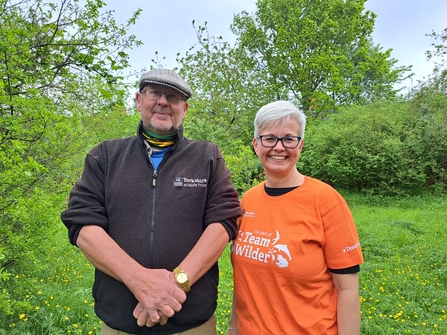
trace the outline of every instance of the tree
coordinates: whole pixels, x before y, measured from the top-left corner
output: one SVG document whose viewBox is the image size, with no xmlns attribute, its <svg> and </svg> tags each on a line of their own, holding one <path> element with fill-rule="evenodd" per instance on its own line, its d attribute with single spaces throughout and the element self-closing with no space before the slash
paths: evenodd
<svg viewBox="0 0 447 335">
<path fill-rule="evenodd" d="M 255 113 L 259 107 L 275 98 L 270 89 L 264 82 L 264 77 L 258 73 L 251 72 L 244 64 L 245 57 L 240 53 L 244 50 L 231 47 L 229 43 L 222 41 L 221 37 L 210 36 L 206 25 L 197 27 L 192 22 L 197 34 L 197 44 L 187 51 L 185 57 L 178 57 L 177 61 L 181 66 L 179 71 L 190 84 L 194 93 L 185 122 L 185 128 L 190 137 L 217 142 L 227 153 L 238 153 L 237 139 L 246 144 L 250 144 L 253 134 L 253 121 Z"/>
<path fill-rule="evenodd" d="M 245 12 L 235 16 L 232 27 L 233 32 L 238 36 L 237 42 L 245 51 L 245 55 L 251 60 L 254 71 L 267 72 L 271 88 L 276 88 L 278 97 L 290 100 L 290 95 L 299 100 L 305 111 L 313 110 L 319 113 L 326 113 L 339 105 L 347 105 L 353 103 L 365 103 L 375 99 L 396 95 L 392 85 L 403 79 L 404 73 L 411 68 L 407 67 L 394 68 L 396 60 L 390 58 L 391 49 L 383 52 L 380 46 L 374 46 L 371 39 L 374 24 L 375 14 L 364 10 L 364 0 L 258 0 L 256 15 L 252 16 Z"/>
<path fill-rule="evenodd" d="M 434 88 L 447 94 L 447 61 L 445 57 L 447 56 L 447 27 L 440 33 L 433 32 L 427 36 L 433 37 L 435 41 L 440 41 L 432 44 L 434 50 L 426 50 L 427 60 L 440 59 L 440 61 L 435 63 L 435 67 L 433 71 L 433 75 L 430 77 L 429 82 Z"/>
<path fill-rule="evenodd" d="M 69 186 L 75 177 L 68 164 L 70 160 L 82 155 L 89 143 L 95 122 L 85 122 L 85 117 L 103 116 L 124 108 L 125 89 L 120 72 L 128 66 L 126 49 L 141 44 L 132 36 L 127 36 L 127 28 L 134 23 L 140 12 L 136 11 L 125 25 L 118 25 L 113 18 L 113 12 L 103 10 L 105 3 L 100 0 L 87 0 L 84 7 L 79 7 L 77 0 L 62 0 L 59 4 L 47 3 L 42 0 L 0 0 L 0 226 L 0 280 L 6 280 L 5 269 L 30 260 L 44 247 L 40 240 L 55 229 Z M 0 291 L 0 300 L 7 295 L 4 291 Z M 39 216 L 36 212 L 38 208 L 42 211 Z"/>
</svg>

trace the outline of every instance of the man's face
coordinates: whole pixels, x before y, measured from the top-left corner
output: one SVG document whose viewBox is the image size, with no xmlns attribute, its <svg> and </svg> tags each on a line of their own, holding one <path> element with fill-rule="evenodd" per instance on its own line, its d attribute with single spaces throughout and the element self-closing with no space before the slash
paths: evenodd
<svg viewBox="0 0 447 335">
<path fill-rule="evenodd" d="M 188 107 L 188 103 L 185 101 L 181 101 L 177 103 L 170 103 L 167 99 L 166 95 L 174 94 L 178 96 L 181 95 L 177 90 L 163 85 L 150 84 L 145 86 L 142 91 L 153 92 L 160 92 L 164 93 L 156 100 L 150 100 L 145 94 L 138 92 L 136 95 L 136 107 L 140 113 L 143 124 L 146 129 L 152 132 L 160 134 L 173 134 L 181 124 L 186 114 Z"/>
</svg>

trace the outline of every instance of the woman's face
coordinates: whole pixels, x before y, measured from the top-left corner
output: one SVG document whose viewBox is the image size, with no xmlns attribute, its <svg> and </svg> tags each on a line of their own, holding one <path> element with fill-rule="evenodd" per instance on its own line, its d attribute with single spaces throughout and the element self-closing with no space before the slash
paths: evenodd
<svg viewBox="0 0 447 335">
<path fill-rule="evenodd" d="M 253 143 L 254 149 L 260 161 L 264 168 L 267 175 L 275 176 L 276 178 L 284 176 L 285 177 L 296 171 L 296 165 L 303 146 L 303 140 L 300 140 L 297 147 L 292 149 L 284 147 L 283 143 L 279 140 L 273 148 L 267 148 L 262 145 L 260 139 L 253 139 Z M 288 136 L 299 136 L 299 128 L 298 123 L 295 119 L 291 119 L 287 124 L 279 124 L 275 126 L 268 126 L 260 130 L 260 136 L 266 135 L 270 135 L 282 138 Z"/>
</svg>

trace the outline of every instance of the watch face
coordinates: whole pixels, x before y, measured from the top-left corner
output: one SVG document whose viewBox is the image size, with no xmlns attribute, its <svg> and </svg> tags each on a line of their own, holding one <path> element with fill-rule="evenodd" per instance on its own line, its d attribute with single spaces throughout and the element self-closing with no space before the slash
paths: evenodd
<svg viewBox="0 0 447 335">
<path fill-rule="evenodd" d="M 178 273 L 176 277 L 178 282 L 181 283 L 185 283 L 188 279 L 186 274 L 181 272 L 182 273 Z"/>
</svg>

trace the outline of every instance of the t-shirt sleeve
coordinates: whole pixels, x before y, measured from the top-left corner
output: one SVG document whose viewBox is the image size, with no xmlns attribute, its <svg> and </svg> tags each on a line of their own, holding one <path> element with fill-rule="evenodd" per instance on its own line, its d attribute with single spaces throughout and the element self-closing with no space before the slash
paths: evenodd
<svg viewBox="0 0 447 335">
<path fill-rule="evenodd" d="M 323 248 L 327 264 L 330 269 L 342 269 L 354 266 L 363 263 L 363 257 L 357 230 L 352 214 L 345 200 L 337 193 L 332 199 L 328 201 L 329 204 L 327 212 L 322 213 L 322 218 L 324 233 L 324 241 Z"/>
</svg>

